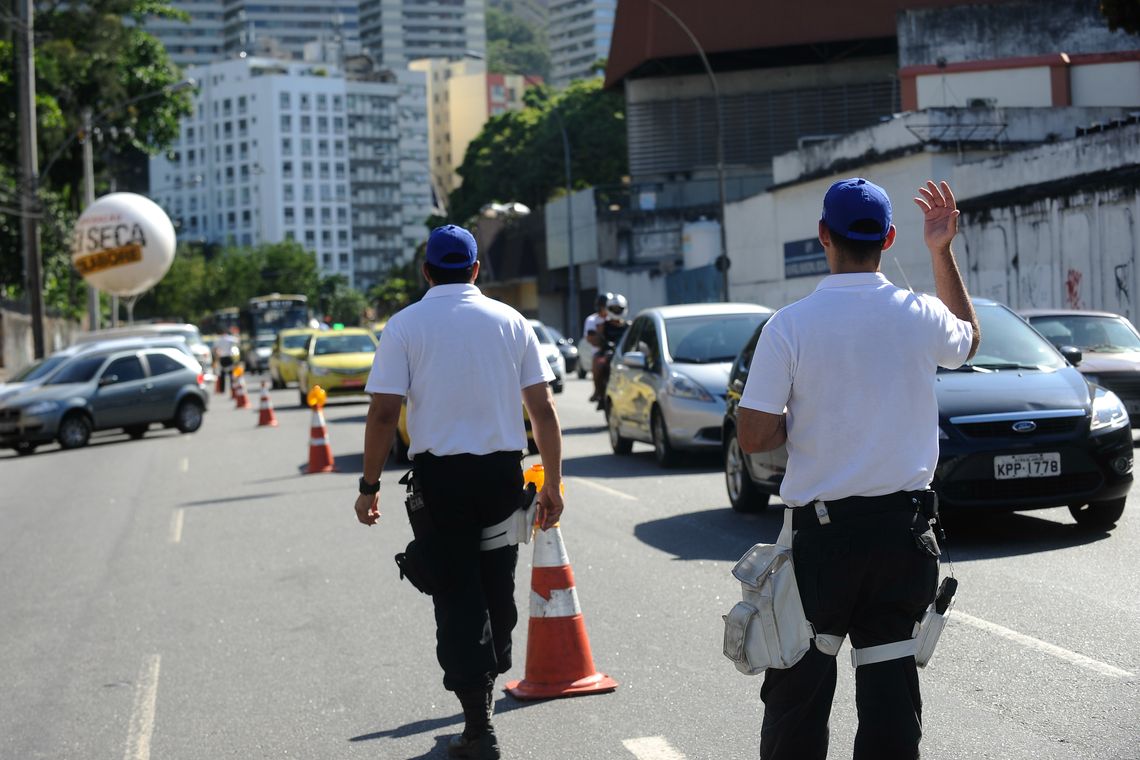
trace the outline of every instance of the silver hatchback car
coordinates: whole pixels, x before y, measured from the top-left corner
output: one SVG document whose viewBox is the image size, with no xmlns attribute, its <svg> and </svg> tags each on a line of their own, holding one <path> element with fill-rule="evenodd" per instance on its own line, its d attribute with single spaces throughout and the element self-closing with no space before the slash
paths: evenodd
<svg viewBox="0 0 1140 760">
<path fill-rule="evenodd" d="M 39 385 L 26 389 L 0 401 L 0 446 L 11 447 L 22 455 L 30 454 L 40 445 L 56 440 L 65 449 L 84 447 L 95 429 L 121 428 L 133 438 L 142 438 L 151 423 L 158 422 L 187 433 L 196 431 L 201 425 L 208 402 L 203 373 L 194 358 L 175 348 L 141 347 L 143 348 L 85 352 L 71 360 Z"/>
<path fill-rule="evenodd" d="M 657 462 L 665 468 L 676 464 L 679 450 L 716 450 L 720 449 L 728 375 L 732 363 L 758 326 L 774 312 L 768 307 L 744 303 L 704 303 L 650 308 L 639 313 L 622 338 L 613 357 L 605 398 L 605 411 L 611 445 L 615 454 L 629 454 L 634 441 L 652 443 Z"/>
</svg>

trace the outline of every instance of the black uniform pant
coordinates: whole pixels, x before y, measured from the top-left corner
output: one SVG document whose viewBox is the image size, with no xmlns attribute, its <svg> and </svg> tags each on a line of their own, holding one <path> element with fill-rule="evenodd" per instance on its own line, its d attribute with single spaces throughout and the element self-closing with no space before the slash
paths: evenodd
<svg viewBox="0 0 1140 760">
<path fill-rule="evenodd" d="M 931 540 L 917 540 L 929 528 L 922 516 L 902 511 L 865 516 L 797 531 L 793 543 L 794 567 L 806 616 L 819 633 L 847 635 L 852 646 L 862 648 L 909 639 L 916 624 L 935 595 L 938 577 L 937 547 Z M 837 658 L 820 653 L 814 646 L 792 669 L 768 669 L 761 693 L 765 705 L 760 752 L 762 760 L 821 760 L 827 756 L 829 716 L 837 677 Z M 921 700 L 914 656 L 857 667 L 856 674 L 857 731 L 853 757 L 857 760 L 918 759 L 921 734 Z"/>
<path fill-rule="evenodd" d="M 508 546 L 482 553 L 479 547 L 482 528 L 503 521 L 518 505 L 523 484 L 519 452 L 500 452 L 481 456 L 464 454 L 439 457 L 422 452 L 414 458 L 415 475 L 430 518 L 431 530 L 414 530 L 415 538 L 440 586 L 433 599 L 437 631 L 437 658 L 444 672 L 443 687 L 454 692 L 490 688 L 496 675 L 508 671 L 512 661 L 511 636 L 518 617 L 514 599 L 514 585 L 518 546 Z"/>
</svg>

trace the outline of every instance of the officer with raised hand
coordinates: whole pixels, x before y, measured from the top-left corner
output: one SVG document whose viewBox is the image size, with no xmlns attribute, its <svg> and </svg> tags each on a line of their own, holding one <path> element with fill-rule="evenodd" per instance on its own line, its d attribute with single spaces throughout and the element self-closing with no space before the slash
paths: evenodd
<svg viewBox="0 0 1140 760">
<path fill-rule="evenodd" d="M 467 230 L 451 224 L 431 231 L 422 272 L 430 287 L 423 299 L 392 316 L 383 332 L 366 389 L 372 396 L 366 423 L 363 474 L 355 510 L 360 523 L 373 526 L 379 518 L 379 482 L 405 399 L 417 504 L 412 523 L 417 553 L 430 580 L 437 630 L 437 657 L 444 673 L 443 687 L 456 693 L 465 715 L 465 729 L 448 746 L 451 757 L 490 759 L 500 758 L 498 739 L 491 725 L 494 678 L 511 667 L 511 635 L 517 621 L 514 593 L 517 544 L 480 552 L 481 530 L 507 519 L 519 506 L 523 488 L 520 453 L 528 446 L 522 411 L 526 405 L 545 471 L 545 483 L 538 495 L 538 521 L 543 529 L 554 527 L 562 511 L 561 432 L 549 386 L 553 376 L 527 320 L 511 307 L 482 295 L 474 284 L 479 272 L 476 241 Z"/>
<path fill-rule="evenodd" d="M 895 242 L 891 203 L 884 189 L 860 177 L 834 183 L 825 195 L 818 232 L 831 272 L 809 296 L 780 310 L 768 321 L 758 341 L 740 404 L 737 435 L 747 454 L 787 446 L 788 464 L 779 494 L 792 513 L 794 567 L 804 611 L 817 636 L 807 654 L 791 668 L 767 670 L 761 695 L 765 705 L 760 754 L 764 760 L 825 758 L 828 745 L 828 720 L 837 678 L 835 652 L 847 635 L 860 663 L 856 671 L 856 698 L 859 722 L 854 749 L 855 760 L 917 758 L 921 732 L 921 704 L 914 653 L 900 655 L 936 591 L 939 549 L 927 522 L 931 483 L 938 458 L 938 411 L 934 386 L 937 367 L 957 368 L 975 354 L 981 337 L 978 322 L 951 249 L 959 214 L 949 184 L 928 181 L 914 200 L 925 218 L 924 238 L 931 255 L 937 298 L 894 287 L 880 271 L 881 254 Z M 893 653 L 888 660 L 866 655 L 871 648 L 898 643 L 904 646 L 874 650 Z"/>
</svg>

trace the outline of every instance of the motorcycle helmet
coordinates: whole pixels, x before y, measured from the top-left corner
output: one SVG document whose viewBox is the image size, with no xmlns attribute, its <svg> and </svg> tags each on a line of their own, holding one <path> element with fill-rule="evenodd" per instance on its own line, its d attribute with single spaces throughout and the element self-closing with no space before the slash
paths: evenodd
<svg viewBox="0 0 1140 760">
<path fill-rule="evenodd" d="M 628 308 L 627 300 L 624 295 L 611 293 L 606 303 L 607 318 L 612 319 L 625 319 Z"/>
</svg>

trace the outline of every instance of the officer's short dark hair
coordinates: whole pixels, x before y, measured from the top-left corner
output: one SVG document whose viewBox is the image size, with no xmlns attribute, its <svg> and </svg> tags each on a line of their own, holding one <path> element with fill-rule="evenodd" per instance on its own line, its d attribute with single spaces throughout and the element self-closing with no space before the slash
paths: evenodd
<svg viewBox="0 0 1140 760">
<path fill-rule="evenodd" d="M 458 268 L 447 268 L 434 265 L 429 263 L 425 263 L 428 274 L 432 282 L 438 285 L 445 284 L 465 284 L 471 282 L 471 279 L 474 267 Z M 443 258 L 446 262 L 447 257 L 455 254 L 449 254 Z"/>
<path fill-rule="evenodd" d="M 880 223 L 870 219 L 856 221 L 850 225 L 853 232 L 872 234 L 882 234 L 884 239 L 870 240 L 857 240 L 842 235 L 833 228 L 828 227 L 833 245 L 852 260 L 864 263 L 875 260 L 881 255 L 887 231 L 883 230 Z"/>
</svg>

